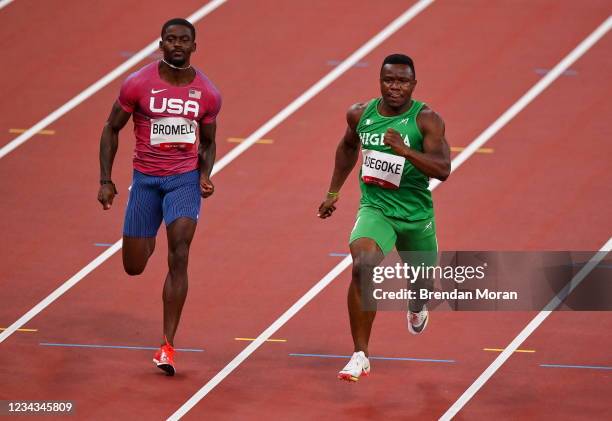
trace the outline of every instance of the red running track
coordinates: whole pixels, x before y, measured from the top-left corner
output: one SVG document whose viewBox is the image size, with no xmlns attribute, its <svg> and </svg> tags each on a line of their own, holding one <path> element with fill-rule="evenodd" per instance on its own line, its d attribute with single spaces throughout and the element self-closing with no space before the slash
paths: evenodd
<svg viewBox="0 0 612 421">
<path fill-rule="evenodd" d="M 178 338 L 180 347 L 205 347 L 204 354 L 179 353 L 179 377 L 167 379 L 152 370 L 149 351 L 55 349 L 37 346 L 39 342 L 57 342 L 149 345 L 159 337 L 161 307 L 159 300 L 165 250 L 162 244 L 143 278 L 129 278 L 121 273 L 120 259 L 115 256 L 31 322 L 38 334 L 16 334 L 1 345 L 15 358 L 10 367 L 1 368 L 0 393 L 7 398 L 74 399 L 79 414 L 88 418 L 124 418 L 131 414 L 158 418 L 168 416 L 245 346 L 232 337 L 257 335 L 338 261 L 327 253 L 344 251 L 358 197 L 354 176 L 344 192 L 340 210 L 331 223 L 319 222 L 313 214 L 330 175 L 333 150 L 344 125 L 342 117 L 347 105 L 376 95 L 377 64 L 390 51 L 409 49 L 416 59 L 419 78 L 418 94 L 445 116 L 452 145 L 464 146 L 539 79 L 534 67 L 551 67 L 606 17 L 603 1 L 583 10 L 565 3 L 526 2 L 523 7 L 482 7 L 477 14 L 452 2 L 437 2 L 367 58 L 368 67 L 355 68 L 266 137 L 276 140 L 273 146 L 256 145 L 216 177 L 217 194 L 205 204 L 203 220 L 192 253 L 190 294 Z M 504 347 L 532 316 L 528 314 L 435 314 L 427 336 L 408 338 L 401 313 L 379 314 L 372 340 L 372 352 L 378 355 L 457 359 L 453 366 L 406 362 L 375 362 L 373 376 L 352 388 L 334 380 L 343 360 L 306 360 L 288 356 L 288 352 L 349 354 L 350 341 L 344 307 L 345 273 L 275 335 L 289 342 L 266 344 L 192 411 L 190 416 L 239 419 L 278 416 L 289 419 L 324 417 L 430 418 L 440 416 L 492 359 L 482 347 Z M 550 145 L 568 132 L 558 127 L 558 115 L 573 110 L 561 107 L 556 84 L 562 81 L 597 105 L 607 92 L 601 89 L 584 90 L 583 71 L 605 72 L 606 57 L 596 55 L 604 41 L 577 64 L 579 84 L 569 78 L 558 81 L 488 145 L 496 149 L 493 155 L 476 155 L 434 194 L 443 249 L 480 248 L 551 249 L 598 248 L 612 231 L 602 211 L 610 200 L 589 179 L 606 174 L 602 156 L 577 145 L 570 153 Z M 24 288 L 7 291 L 0 319 L 10 323 L 99 252 L 89 244 L 116 240 L 120 234 L 122 201 L 103 217 L 94 201 L 95 159 L 66 165 L 48 157 L 95 157 L 97 132 L 117 91 L 117 82 L 57 123 L 65 137 L 51 145 L 31 142 L 0 162 L 0 171 L 24 181 L 19 185 L 3 186 L 3 195 L 15 201 L 2 207 L 11 254 L 2 253 L 6 277 Z M 221 40 L 214 50 L 198 52 L 204 67 L 223 90 L 226 106 L 220 125 L 221 154 L 228 150 L 224 137 L 246 135 L 330 69 L 325 61 L 345 57 L 406 7 L 396 2 L 378 16 L 369 15 L 365 4 L 346 13 L 331 7 L 314 16 L 307 6 L 280 8 L 268 3 L 250 12 L 259 18 L 236 25 L 239 16 L 249 16 L 249 3 L 229 2 L 197 26 L 205 38 Z M 507 414 L 507 400 L 491 382 L 465 410 L 474 417 Z M 129 184 L 129 147 L 124 140 L 116 172 L 123 186 Z M 540 395 L 525 407 L 515 406 L 515 415 L 552 413 L 537 405 L 547 388 L 533 384 Z M 547 161 L 535 182 L 517 185 L 516 170 L 534 170 L 533 162 Z M 587 125 L 576 117 L 576 128 L 592 130 L 605 149 L 606 123 Z M 603 120 L 607 111 L 582 102 L 579 113 L 589 114 L 595 123 Z M 572 177 L 564 171 L 575 157 L 595 160 Z M 526 378 L 519 370 L 494 376 L 513 386 Z M 229 21 L 244 31 L 244 37 L 222 38 Z M 595 226 L 576 235 L 572 227 L 582 223 L 586 212 Z M 568 194 L 592 198 L 578 207 L 567 207 Z M 553 318 L 542 327 L 552 326 L 547 341 L 564 325 Z M 565 195 L 551 191 L 558 177 L 564 177 Z M 252 79 L 244 54 L 256 61 L 257 77 Z M 597 409 L 596 402 L 581 394 L 577 404 Z M 514 140 L 541 129 L 533 142 Z M 222 53 L 233 47 L 245 49 L 230 58 Z M 543 235 L 537 230 L 544 224 L 553 226 Z M 556 209 L 553 222 L 543 209 Z M 579 69 L 590 57 L 596 65 Z M 280 50 L 287 61 L 274 61 Z M 315 20 L 304 22 L 309 11 Z M 32 265 L 16 264 L 29 258 Z M 527 207 L 530 217 L 519 214 Z"/>
</svg>

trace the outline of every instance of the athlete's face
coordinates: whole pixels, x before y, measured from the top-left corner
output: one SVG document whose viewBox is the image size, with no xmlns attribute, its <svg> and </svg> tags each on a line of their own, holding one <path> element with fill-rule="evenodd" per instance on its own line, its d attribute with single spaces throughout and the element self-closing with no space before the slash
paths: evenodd
<svg viewBox="0 0 612 421">
<path fill-rule="evenodd" d="M 180 25 L 171 25 L 166 30 L 160 42 L 160 48 L 163 52 L 164 59 L 168 62 L 176 66 L 181 67 L 189 63 L 191 53 L 196 50 L 196 44 L 193 39 L 191 31 L 188 27 Z"/>
<path fill-rule="evenodd" d="M 382 67 L 380 75 L 380 82 L 381 92 L 383 99 L 388 106 L 392 108 L 400 108 L 406 104 L 411 100 L 412 93 L 416 84 L 415 78 L 410 66 L 402 64 L 387 64 Z"/>
</svg>

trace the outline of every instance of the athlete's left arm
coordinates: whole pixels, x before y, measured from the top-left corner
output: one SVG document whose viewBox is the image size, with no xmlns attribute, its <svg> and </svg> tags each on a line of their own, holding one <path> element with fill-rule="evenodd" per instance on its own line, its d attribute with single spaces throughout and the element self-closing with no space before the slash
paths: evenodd
<svg viewBox="0 0 612 421">
<path fill-rule="evenodd" d="M 435 178 L 443 181 L 447 179 L 450 174 L 451 167 L 450 156 L 450 149 L 445 137 L 445 127 L 444 122 L 440 116 L 431 109 L 424 107 L 417 117 L 417 124 L 423 136 L 423 152 L 412 149 L 405 145 L 399 133 L 390 128 L 385 135 L 384 141 L 388 145 L 397 153 L 404 157 L 423 173 L 429 177 Z"/>
<path fill-rule="evenodd" d="M 216 144 L 215 140 L 216 130 L 216 121 L 209 123 L 200 122 L 199 128 L 200 136 L 200 140 L 198 148 L 198 152 L 200 173 L 200 180 L 201 194 L 204 199 L 212 195 L 214 191 L 214 186 L 210 179 L 211 174 L 216 156 Z"/>
</svg>

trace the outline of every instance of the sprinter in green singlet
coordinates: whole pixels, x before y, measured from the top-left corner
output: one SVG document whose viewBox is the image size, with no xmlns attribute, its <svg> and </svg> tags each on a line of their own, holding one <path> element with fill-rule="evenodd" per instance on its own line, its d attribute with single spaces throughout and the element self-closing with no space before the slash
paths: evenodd
<svg viewBox="0 0 612 421">
<path fill-rule="evenodd" d="M 428 187 L 430 177 L 445 181 L 450 173 L 450 150 L 445 138 L 444 123 L 440 116 L 422 102 L 412 99 L 412 94 L 417 82 L 413 60 L 404 54 L 394 54 L 385 58 L 380 71 L 381 97 L 368 102 L 355 104 L 347 112 L 348 127 L 337 148 L 333 175 L 326 197 L 318 211 L 319 218 L 328 218 L 336 210 L 340 189 L 357 162 L 360 148 L 363 154 L 360 175 L 361 200 L 356 222 L 350 237 L 350 249 L 353 260 L 352 277 L 348 292 L 348 306 L 355 354 L 337 377 L 344 380 L 355 381 L 370 371 L 368 344 L 375 313 L 362 307 L 362 278 L 371 281 L 373 270 L 394 247 L 399 251 L 416 251 L 437 252 L 436 231 L 431 193 Z M 413 334 L 421 333 L 426 327 L 429 317 L 426 305 L 417 300 L 409 302 L 408 329 Z"/>
</svg>

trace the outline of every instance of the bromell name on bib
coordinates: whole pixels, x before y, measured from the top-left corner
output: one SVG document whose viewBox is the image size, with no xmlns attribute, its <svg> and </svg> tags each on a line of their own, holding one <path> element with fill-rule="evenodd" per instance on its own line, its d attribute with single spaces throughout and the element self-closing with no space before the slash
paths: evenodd
<svg viewBox="0 0 612 421">
<path fill-rule="evenodd" d="M 190 148 L 195 144 L 197 123 L 196 121 L 181 117 L 166 117 L 157 119 L 151 119 L 150 141 L 151 145 L 160 147 L 162 149 L 167 149 L 178 148 L 183 149 Z"/>
</svg>

